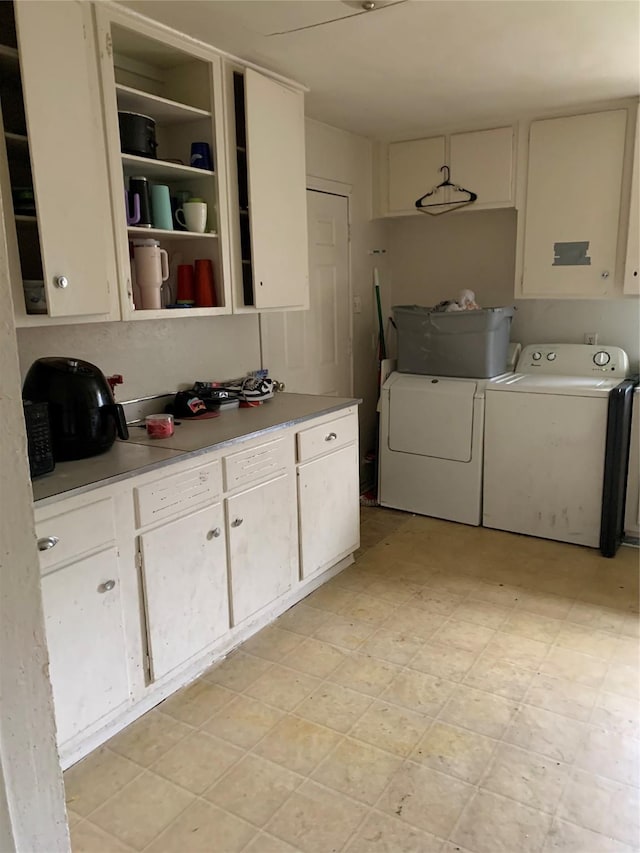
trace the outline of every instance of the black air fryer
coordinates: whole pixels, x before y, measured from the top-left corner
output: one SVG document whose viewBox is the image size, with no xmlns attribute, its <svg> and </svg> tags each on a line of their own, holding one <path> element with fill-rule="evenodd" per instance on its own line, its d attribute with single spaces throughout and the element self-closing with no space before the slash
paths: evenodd
<svg viewBox="0 0 640 853">
<path fill-rule="evenodd" d="M 28 371 L 23 388 L 23 398 L 36 402 L 44 402 L 48 404 L 49 419 L 55 462 L 85 458 L 100 454 L 111 448 L 117 436 L 127 440 L 129 436 L 122 406 L 114 402 L 113 394 L 106 378 L 98 368 L 89 362 L 71 358 L 51 357 L 36 360 Z"/>
</svg>

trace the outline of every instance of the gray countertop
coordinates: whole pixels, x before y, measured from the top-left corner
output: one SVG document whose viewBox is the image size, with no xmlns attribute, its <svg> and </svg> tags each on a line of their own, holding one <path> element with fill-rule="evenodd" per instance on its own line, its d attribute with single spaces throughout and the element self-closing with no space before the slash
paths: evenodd
<svg viewBox="0 0 640 853">
<path fill-rule="evenodd" d="M 283 393 L 279 393 L 259 407 L 225 411 L 218 418 L 199 420 L 182 419 L 173 436 L 166 439 L 150 439 L 144 430 L 131 426 L 129 441 L 117 441 L 108 452 L 88 459 L 58 463 L 52 473 L 37 479 L 32 484 L 34 501 L 43 506 L 62 496 L 70 497 L 96 487 L 116 482 L 204 451 L 220 448 L 282 428 L 292 426 L 322 415 L 329 414 L 359 403 L 359 399 Z"/>
</svg>

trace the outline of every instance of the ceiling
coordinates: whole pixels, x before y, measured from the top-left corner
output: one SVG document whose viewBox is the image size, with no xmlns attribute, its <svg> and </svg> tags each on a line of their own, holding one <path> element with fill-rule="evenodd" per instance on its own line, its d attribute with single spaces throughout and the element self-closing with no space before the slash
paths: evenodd
<svg viewBox="0 0 640 853">
<path fill-rule="evenodd" d="M 376 11 L 357 14 L 359 4 L 337 0 L 124 0 L 124 5 L 226 51 L 302 82 L 310 88 L 305 107 L 309 116 L 362 135 L 386 139 L 412 138 L 434 129 L 485 123 L 526 113 L 639 94 L 640 90 L 640 3 L 633 0 L 410 0 L 400 3 L 388 2 Z M 284 35 L 269 35 L 334 18 L 342 20 Z"/>
</svg>

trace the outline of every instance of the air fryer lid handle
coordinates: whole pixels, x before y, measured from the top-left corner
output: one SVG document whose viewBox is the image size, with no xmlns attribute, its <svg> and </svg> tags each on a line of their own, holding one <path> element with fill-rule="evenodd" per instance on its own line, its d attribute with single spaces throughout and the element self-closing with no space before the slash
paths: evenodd
<svg viewBox="0 0 640 853">
<path fill-rule="evenodd" d="M 117 403 L 113 403 L 103 407 L 106 413 L 112 415 L 115 422 L 117 434 L 120 439 L 125 440 L 129 439 L 129 433 L 125 418 L 124 410 L 121 404 Z"/>
</svg>

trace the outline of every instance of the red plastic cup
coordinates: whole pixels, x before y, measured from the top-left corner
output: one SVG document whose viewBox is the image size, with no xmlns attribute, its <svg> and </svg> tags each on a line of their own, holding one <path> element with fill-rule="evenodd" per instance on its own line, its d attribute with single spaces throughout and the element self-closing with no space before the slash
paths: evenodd
<svg viewBox="0 0 640 853">
<path fill-rule="evenodd" d="M 182 264 L 177 266 L 177 290 L 176 303 L 183 305 L 194 305 L 195 301 L 194 267 L 190 264 Z"/>
<path fill-rule="evenodd" d="M 211 259 L 195 259 L 195 303 L 196 307 L 216 307 L 216 303 L 214 283 L 213 265 Z"/>
</svg>

